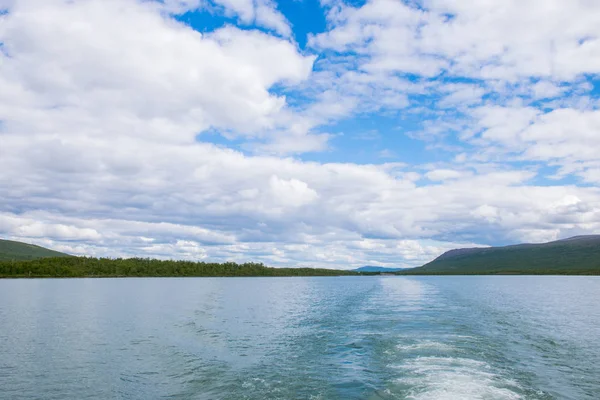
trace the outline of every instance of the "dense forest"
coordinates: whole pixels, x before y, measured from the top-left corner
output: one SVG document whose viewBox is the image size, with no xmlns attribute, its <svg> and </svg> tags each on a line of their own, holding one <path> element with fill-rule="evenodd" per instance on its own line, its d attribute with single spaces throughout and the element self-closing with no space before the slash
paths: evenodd
<svg viewBox="0 0 600 400">
<path fill-rule="evenodd" d="M 270 268 L 258 263 L 249 263 L 239 264 L 231 262 L 221 263 L 210 263 L 202 262 L 162 260 L 139 258 L 121 259 L 80 257 L 52 257 L 25 261 L 0 261 L 0 277 L 222 277 L 245 276 L 320 276 L 363 275 L 354 271 L 305 268 Z"/>
</svg>

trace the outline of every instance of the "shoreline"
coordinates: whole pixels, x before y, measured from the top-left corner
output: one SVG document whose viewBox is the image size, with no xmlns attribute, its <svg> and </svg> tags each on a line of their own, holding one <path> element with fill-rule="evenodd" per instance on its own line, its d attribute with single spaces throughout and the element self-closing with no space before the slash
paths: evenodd
<svg viewBox="0 0 600 400">
<path fill-rule="evenodd" d="M 447 276 L 459 276 L 463 277 L 468 276 L 478 277 L 483 276 L 507 276 L 532 277 L 537 276 L 571 277 L 575 276 L 588 277 L 595 277 L 600 276 L 600 272 L 595 273 L 553 273 L 545 274 L 541 273 L 537 274 L 533 273 L 492 273 L 470 274 L 399 274 L 395 275 L 385 274 L 369 274 L 357 275 L 351 274 L 329 275 L 239 275 L 235 276 L 229 275 L 180 276 L 152 276 L 104 275 L 68 276 L 24 276 L 20 275 L 16 276 L 0 276 L 0 280 L 7 280 L 18 279 L 22 280 L 35 279 L 121 279 L 128 278 L 132 279 L 139 278 L 146 279 L 150 278 L 155 279 L 167 279 L 206 278 L 304 278 L 308 277 L 323 278 L 356 277 L 400 277 Z"/>
</svg>

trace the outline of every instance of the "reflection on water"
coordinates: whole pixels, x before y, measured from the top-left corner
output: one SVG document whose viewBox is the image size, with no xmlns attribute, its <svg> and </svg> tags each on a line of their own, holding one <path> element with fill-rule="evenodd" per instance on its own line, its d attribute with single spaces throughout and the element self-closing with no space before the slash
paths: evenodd
<svg viewBox="0 0 600 400">
<path fill-rule="evenodd" d="M 0 399 L 120 398 L 127 399 L 171 398 L 189 399 L 596 399 L 600 389 L 600 347 L 593 338 L 600 338 L 600 279 L 587 277 L 336 277 L 324 278 L 81 279 L 63 280 L 0 280 Z"/>
</svg>

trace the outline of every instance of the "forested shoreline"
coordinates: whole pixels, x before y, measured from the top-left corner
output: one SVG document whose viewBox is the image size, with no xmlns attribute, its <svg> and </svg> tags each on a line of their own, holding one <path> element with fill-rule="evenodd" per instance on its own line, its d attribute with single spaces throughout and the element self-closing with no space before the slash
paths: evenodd
<svg viewBox="0 0 600 400">
<path fill-rule="evenodd" d="M 220 263 L 214 263 L 174 260 L 162 260 L 143 258 L 116 259 L 108 258 L 74 257 L 51 257 L 22 261 L 0 261 L 0 278 L 41 277 L 55 278 L 64 277 L 224 277 L 247 276 L 322 276 L 363 275 L 359 272 L 339 270 L 304 268 L 275 268 L 267 267 L 261 263 L 246 263 L 240 264 L 232 262 Z"/>
<path fill-rule="evenodd" d="M 218 263 L 177 260 L 161 260 L 145 258 L 100 258 L 67 256 L 69 257 L 50 257 L 31 260 L 0 260 L 0 278 L 61 278 L 94 277 L 198 277 L 307 276 L 335 276 L 396 275 L 405 276 L 428 275 L 600 275 L 600 268 L 595 268 L 585 263 L 571 265 L 567 268 L 559 268 L 531 263 L 524 266 L 514 262 L 514 267 L 493 265 L 486 263 L 473 265 L 465 260 L 455 266 L 444 270 L 428 270 L 424 268 L 415 268 L 392 272 L 362 272 L 354 270 L 339 270 L 312 268 L 272 268 L 260 263 L 249 262 L 240 264 L 232 262 Z"/>
</svg>

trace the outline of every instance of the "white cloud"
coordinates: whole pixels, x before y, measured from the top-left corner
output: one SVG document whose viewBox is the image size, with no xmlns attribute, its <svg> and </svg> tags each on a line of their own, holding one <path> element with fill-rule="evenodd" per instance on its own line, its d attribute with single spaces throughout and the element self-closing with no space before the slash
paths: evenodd
<svg viewBox="0 0 600 400">
<path fill-rule="evenodd" d="M 256 13 L 255 22 L 260 25 L 274 30 L 284 36 L 287 37 L 291 36 L 291 29 L 288 22 L 282 14 L 276 10 L 275 2 L 267 0 L 258 0 L 256 3 Z"/>
<path fill-rule="evenodd" d="M 229 16 L 236 16 L 243 25 L 254 25 L 271 30 L 284 37 L 290 37 L 292 33 L 289 23 L 282 13 L 278 11 L 276 2 L 272 0 L 154 0 L 160 2 L 165 10 L 174 14 L 182 14 L 188 11 L 206 8 L 213 11 L 214 6 L 223 10 L 224 13 Z"/>
<path fill-rule="evenodd" d="M 534 97 L 537 99 L 541 99 L 552 98 L 559 96 L 563 93 L 563 89 L 555 84 L 551 82 L 545 81 L 540 81 L 534 84 L 532 88 Z"/>
<path fill-rule="evenodd" d="M 78 227 L 59 223 L 50 224 L 33 219 L 24 219 L 10 214 L 0 213 L 0 230 L 11 233 L 19 237 L 40 238 L 51 237 L 60 240 L 96 240 L 102 237 L 95 229 Z"/>
<path fill-rule="evenodd" d="M 137 136 L 150 140 L 191 142 L 196 134 L 212 127 L 231 131 L 236 134 L 255 136 L 276 126 L 279 113 L 285 108 L 285 98 L 272 95 L 268 88 L 277 83 L 296 83 L 309 77 L 313 58 L 300 55 L 292 43 L 255 31 L 243 31 L 229 26 L 205 36 L 159 13 L 151 3 L 138 3 L 134 1 L 87 1 L 69 2 L 53 0 L 40 2 L 20 1 L 4 19 L 0 35 L 5 51 L 0 64 L 1 115 L 7 132 L 20 133 L 26 130 L 37 132 L 61 132 L 63 136 Z"/>
<path fill-rule="evenodd" d="M 589 182 L 597 182 L 593 171 L 597 168 L 600 145 L 600 110 L 580 110 L 569 108 L 561 108 L 546 112 L 529 107 L 488 107 L 475 108 L 471 114 L 474 119 L 473 132 L 480 132 L 480 137 L 466 138 L 478 146 L 488 148 L 487 154 L 502 154 L 509 158 L 512 154 L 518 160 L 537 161 L 562 168 L 562 175 L 575 174 Z"/>
<path fill-rule="evenodd" d="M 225 9 L 238 15 L 243 22 L 250 23 L 254 18 L 254 0 L 219 0 L 215 2 L 226 8 Z"/>
<path fill-rule="evenodd" d="M 523 168 L 502 159 L 534 161 L 557 167 L 557 177 L 575 174 L 590 182 L 600 183 L 598 156 L 600 121 L 592 99 L 579 108 L 562 104 L 549 112 L 531 104 L 531 99 L 547 99 L 582 85 L 577 75 L 596 71 L 596 5 L 582 2 L 559 3 L 564 12 L 523 13 L 515 1 L 481 3 L 469 7 L 443 0 L 425 2 L 430 11 L 421 11 L 393 1 L 371 1 L 364 7 L 333 6 L 329 15 L 332 31 L 310 39 L 317 48 L 351 53 L 323 56 L 312 73 L 315 56 L 304 55 L 288 37 L 290 28 L 271 2 L 219 2 L 240 18 L 275 30 L 280 36 L 228 26 L 203 35 L 164 13 L 203 6 L 195 1 L 159 3 L 129 0 L 47 1 L 25 0 L 15 3 L 0 25 L 0 136 L 0 236 L 28 240 L 78 254 L 247 261 L 255 260 L 274 265 L 353 267 L 368 264 L 415 266 L 455 246 L 561 237 L 600 230 L 600 190 L 593 186 L 535 186 L 536 168 Z M 402 164 L 367 165 L 315 162 L 264 155 L 324 150 L 333 135 L 321 132 L 330 124 L 354 114 L 414 112 L 411 98 L 432 96 L 439 100 L 429 111 L 433 119 L 422 137 L 433 141 L 457 131 L 459 166 L 441 162 L 419 167 Z M 196 141 L 209 128 L 229 138 L 245 139 L 240 148 L 254 150 L 249 154 Z M 443 71 L 466 82 L 435 81 L 428 79 Z M 293 104 L 279 93 L 294 91 L 306 101 Z M 540 31 L 523 36 L 526 25 L 540 22 Z M 547 37 L 557 46 L 550 52 Z M 506 27 L 514 16 L 514 31 Z M 416 79 L 401 75 L 407 72 L 418 75 Z M 577 27 L 569 21 L 582 17 Z M 454 13 L 449 21 L 441 13 Z M 519 90 L 520 101 L 510 94 Z"/>
<path fill-rule="evenodd" d="M 476 217 L 481 218 L 487 221 L 492 223 L 497 222 L 499 217 L 498 208 L 485 204 L 478 207 L 472 211 L 472 215 Z"/>
<path fill-rule="evenodd" d="M 428 172 L 424 175 L 430 180 L 435 181 L 442 181 L 460 178 L 460 177 L 464 175 L 462 172 L 454 170 L 442 169 L 437 169 Z"/>
<path fill-rule="evenodd" d="M 269 179 L 270 195 L 274 197 L 275 201 L 284 208 L 304 206 L 313 202 L 318 198 L 318 193 L 312 189 L 304 182 L 297 179 L 281 179 L 274 175 Z"/>
<path fill-rule="evenodd" d="M 447 94 L 439 103 L 439 106 L 444 108 L 469 106 L 480 103 L 486 92 L 484 88 L 475 85 L 457 84 L 449 84 L 442 87 Z"/>
<path fill-rule="evenodd" d="M 0 178 L 0 186 L 4 194 L 4 216 L 15 223 L 0 225 L 1 234 L 7 237 L 34 238 L 44 236 L 58 242 L 76 238 L 62 235 L 59 229 L 46 229 L 43 234 L 21 229 L 37 221 L 52 227 L 68 226 L 80 234 L 94 231 L 101 235 L 99 239 L 89 235 L 79 237 L 97 254 L 166 256 L 165 251 L 180 240 L 195 242 L 205 251 L 208 258 L 256 259 L 278 265 L 319 265 L 315 254 L 321 254 L 326 265 L 340 267 L 376 260 L 388 264 L 416 265 L 422 258 L 411 260 L 404 258 L 403 247 L 380 254 L 378 250 L 356 252 L 348 247 L 354 241 L 370 240 L 386 246 L 399 241 L 434 237 L 454 242 L 473 242 L 492 233 L 497 240 L 516 240 L 522 237 L 523 228 L 554 232 L 557 228 L 563 237 L 572 233 L 591 232 L 600 228 L 600 193 L 594 188 L 560 187 L 529 187 L 524 184 L 532 175 L 516 171 L 487 173 L 441 183 L 435 186 L 415 187 L 410 176 L 392 175 L 387 167 L 308 163 L 287 159 L 243 156 L 239 153 L 207 146 L 154 145 L 137 141 L 137 150 L 130 149 L 114 155 L 110 148 L 80 147 L 83 152 L 106 163 L 104 167 L 83 173 L 58 171 L 49 164 L 39 169 L 14 159 L 22 156 L 2 157 L 2 171 L 6 164 L 19 165 L 22 181 L 16 182 L 6 175 Z M 305 251 L 290 251 L 276 257 L 264 249 L 265 242 L 277 248 L 287 245 L 307 246 Z M 110 163 L 115 157 L 126 160 L 137 167 L 126 172 L 111 167 Z M 52 208 L 52 212 L 15 213 L 9 209 L 17 205 L 23 209 Z M 492 220 L 487 212 L 470 213 L 482 204 L 496 211 L 498 217 Z M 249 245 L 248 253 L 233 251 L 243 245 Z M 149 237 L 157 240 L 150 245 L 143 238 Z M 21 149 L 12 147 L 15 155 L 22 154 Z M 184 256 L 173 249 L 172 256 Z M 575 208 L 570 199 L 578 199 Z"/>
<path fill-rule="evenodd" d="M 476 119 L 485 139 L 500 142 L 515 142 L 513 137 L 533 123 L 535 118 L 551 109 L 570 108 L 589 111 L 598 108 L 598 103 L 589 95 L 593 87 L 585 76 L 600 74 L 600 3 L 587 1 L 537 0 L 486 1 L 468 5 L 449 0 L 428 0 L 418 3 L 423 7 L 416 7 L 413 3 L 389 0 L 370 0 L 358 8 L 339 2 L 328 2 L 330 30 L 310 37 L 310 44 L 317 49 L 337 52 L 345 61 L 345 68 L 360 71 L 362 80 L 382 83 L 410 76 L 413 82 L 412 91 L 408 86 L 393 88 L 396 95 L 426 94 L 430 96 L 429 110 L 434 115 L 424 115 L 426 130 L 411 135 L 416 138 L 437 140 L 450 132 L 456 132 L 461 140 L 469 139 L 478 132 L 469 122 L 470 117 Z M 369 97 L 361 96 L 355 107 L 359 110 L 369 103 Z M 585 124 L 586 116 L 573 114 L 575 125 Z M 456 112 L 465 112 L 466 126 L 462 126 Z M 386 105 L 381 96 L 376 96 L 376 108 Z M 419 107 L 409 98 L 404 106 Z M 356 75 L 355 71 L 347 71 L 348 76 Z M 544 99 L 544 104 L 530 105 Z M 547 151 L 540 148 L 535 152 Z"/>
<path fill-rule="evenodd" d="M 201 8 L 205 4 L 204 0 L 158 0 L 165 10 L 171 13 L 183 13 L 188 11 L 195 10 Z"/>
</svg>

